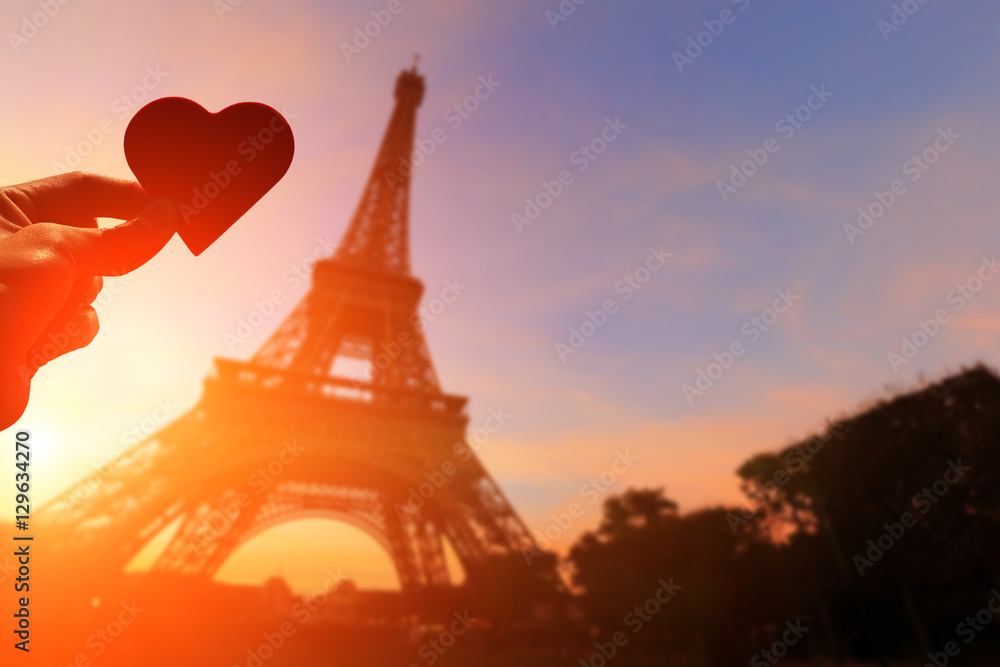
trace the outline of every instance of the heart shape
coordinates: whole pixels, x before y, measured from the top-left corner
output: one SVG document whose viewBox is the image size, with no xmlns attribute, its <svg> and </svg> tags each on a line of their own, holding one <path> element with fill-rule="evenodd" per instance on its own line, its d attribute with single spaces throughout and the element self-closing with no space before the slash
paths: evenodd
<svg viewBox="0 0 1000 667">
<path fill-rule="evenodd" d="M 152 198 L 167 195 L 177 203 L 183 222 L 178 233 L 191 252 L 197 256 L 216 240 L 277 183 L 288 170 L 294 151 L 294 140 L 288 122 L 274 108 L 258 103 L 238 103 L 213 114 L 192 100 L 178 97 L 157 99 L 141 108 L 130 121 L 124 136 L 124 147 L 127 161 L 138 181 Z"/>
</svg>

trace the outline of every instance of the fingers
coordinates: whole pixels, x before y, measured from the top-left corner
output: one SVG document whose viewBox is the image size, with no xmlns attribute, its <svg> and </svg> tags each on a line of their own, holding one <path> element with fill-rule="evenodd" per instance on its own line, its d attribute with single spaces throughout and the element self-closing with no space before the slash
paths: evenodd
<svg viewBox="0 0 1000 667">
<path fill-rule="evenodd" d="M 30 387 L 30 376 L 22 375 L 16 366 L 5 366 L 0 368 L 0 431 L 13 425 L 22 415 L 27 405 Z"/>
<path fill-rule="evenodd" d="M 104 279 L 100 276 L 94 276 L 91 280 L 87 281 L 86 280 L 82 281 L 85 286 L 80 297 L 80 302 L 88 305 L 92 304 L 103 288 Z"/>
<path fill-rule="evenodd" d="M 78 227 L 96 227 L 96 217 L 127 219 L 133 217 L 148 204 L 149 198 L 137 182 L 84 172 L 72 172 L 5 188 L 3 194 L 31 223 L 52 222 Z M 0 214 L 7 218 L 10 206 L 5 204 L 0 197 Z"/>
<path fill-rule="evenodd" d="M 0 191 L 0 222 L 2 222 L 2 227 L 8 231 L 14 232 L 31 224 L 31 221 L 14 199 L 17 198 L 22 204 L 26 204 L 30 206 L 30 202 L 18 191 L 8 188 Z"/>
<path fill-rule="evenodd" d="M 31 381 L 40 367 L 57 357 L 90 344 L 100 329 L 96 312 L 90 305 L 68 302 L 43 331 L 26 352 L 13 362 L 0 365 L 0 430 L 8 428 L 23 414 L 28 400 Z M 86 281 L 93 289 L 94 281 Z"/>
<path fill-rule="evenodd" d="M 86 215 L 78 215 L 74 216 L 68 216 L 54 221 L 61 225 L 73 227 L 86 228 L 98 228 L 98 223 L 97 218 Z"/>
<path fill-rule="evenodd" d="M 99 276 L 82 276 L 73 286 L 66 298 L 67 303 L 90 305 L 97 297 L 103 287 L 103 278 Z"/>
<path fill-rule="evenodd" d="M 160 197 L 148 206 L 137 216 L 112 228 L 72 230 L 68 235 L 70 253 L 75 261 L 78 276 L 117 276 L 136 270 L 159 252 L 172 236 L 179 226 L 181 217 L 175 203 L 167 197 Z"/>
<path fill-rule="evenodd" d="M 45 328 L 25 355 L 28 373 L 33 376 L 39 367 L 60 356 L 88 345 L 93 341 L 99 330 L 99 322 L 95 309 L 87 304 L 69 302 Z"/>
</svg>

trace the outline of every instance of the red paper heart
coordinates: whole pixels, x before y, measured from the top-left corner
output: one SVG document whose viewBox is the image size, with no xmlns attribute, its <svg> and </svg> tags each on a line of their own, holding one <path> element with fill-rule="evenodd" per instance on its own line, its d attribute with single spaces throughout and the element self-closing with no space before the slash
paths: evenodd
<svg viewBox="0 0 1000 667">
<path fill-rule="evenodd" d="M 152 198 L 167 195 L 177 202 L 183 221 L 178 234 L 196 257 L 227 230 L 282 178 L 291 162 L 295 146 L 291 129 L 283 117 L 271 107 L 257 103 L 238 103 L 213 114 L 187 98 L 169 97 L 153 101 L 138 111 L 129 123 L 124 136 L 124 145 L 127 161 L 138 181 Z"/>
</svg>

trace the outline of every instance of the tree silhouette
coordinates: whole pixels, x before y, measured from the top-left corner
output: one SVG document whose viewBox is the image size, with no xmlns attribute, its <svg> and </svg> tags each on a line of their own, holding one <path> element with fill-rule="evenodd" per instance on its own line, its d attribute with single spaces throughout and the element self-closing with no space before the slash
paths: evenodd
<svg viewBox="0 0 1000 667">
<path fill-rule="evenodd" d="M 857 414 L 830 422 L 822 431 L 778 451 L 751 456 L 737 471 L 748 502 L 743 507 L 707 509 L 683 515 L 661 489 L 632 489 L 605 501 L 603 519 L 597 530 L 584 534 L 570 550 L 569 560 L 593 634 L 599 641 L 622 629 L 627 614 L 654 594 L 658 581 L 671 578 L 684 588 L 630 639 L 623 652 L 645 657 L 704 656 L 716 664 L 744 663 L 771 646 L 788 622 L 800 622 L 810 630 L 793 650 L 804 656 L 813 650 L 840 657 L 885 660 L 925 654 L 955 640 L 956 622 L 981 609 L 1000 580 L 1000 556 L 996 548 L 1000 525 L 1000 377 L 978 365 L 930 386 L 876 402 Z M 970 649 L 987 655 L 998 646 L 983 640 Z M 996 622 L 981 632 L 997 636 Z"/>
</svg>

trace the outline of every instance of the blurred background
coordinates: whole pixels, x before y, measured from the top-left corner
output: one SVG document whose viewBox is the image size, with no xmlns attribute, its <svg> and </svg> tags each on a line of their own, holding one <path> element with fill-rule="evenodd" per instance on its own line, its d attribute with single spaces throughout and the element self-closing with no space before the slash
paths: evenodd
<svg viewBox="0 0 1000 667">
<path fill-rule="evenodd" d="M 510 416 L 475 451 L 541 551 L 552 554 L 560 631 L 526 640 L 535 611 L 509 612 L 529 625 L 517 632 L 483 612 L 483 646 L 494 652 L 517 651 L 595 665 L 607 660 L 710 660 L 742 665 L 780 641 L 787 621 L 814 627 L 786 659 L 915 660 L 957 641 L 964 655 L 995 656 L 999 626 L 992 611 L 968 649 L 955 624 L 986 605 L 997 580 L 994 480 L 1000 293 L 995 175 L 999 8 L 990 3 L 712 1 L 691 3 L 626 2 L 290 1 L 71 2 L 14 0 L 3 5 L 1 182 L 12 184 L 77 169 L 131 178 L 121 145 L 134 111 L 159 96 L 188 96 L 213 112 L 243 100 L 266 103 L 282 112 L 295 132 L 296 156 L 285 178 L 203 255 L 195 259 L 177 238 L 146 267 L 107 283 L 96 304 L 103 331 L 91 346 L 50 363 L 35 377 L 29 409 L 13 429 L 32 432 L 34 506 L 74 493 L 83 480 L 196 406 L 215 357 L 248 360 L 308 293 L 314 260 L 332 255 L 359 201 L 392 111 L 395 78 L 415 62 L 427 85 L 414 130 L 421 162 L 413 168 L 410 203 L 411 272 L 424 284 L 425 337 L 444 392 L 468 397 L 468 434 L 499 412 Z M 399 574 L 384 546 L 355 526 L 322 519 L 283 522 L 241 545 L 214 576 L 221 585 L 285 587 L 295 597 L 329 587 L 331 569 L 360 590 L 401 591 Z M 630 609 L 652 597 L 672 575 L 690 601 L 683 622 L 660 615 L 623 647 L 612 640 Z M 921 522 L 887 555 L 897 562 L 860 573 L 856 560 L 908 510 Z M 409 628 L 397 664 L 433 664 L 419 652 L 431 622 Z M 948 489 L 925 515 L 913 497 L 940 478 Z M 798 467 L 785 450 L 821 436 L 815 457 Z M 163 540 L 138 552 L 128 571 L 148 570 Z M 954 483 L 942 476 L 960 458 L 973 469 Z M 269 664 L 314 664 L 279 651 Z M 718 568 L 683 577 L 685 566 L 719 562 Z M 732 639 L 733 653 L 712 653 L 721 638 Z M 466 574 L 452 563 L 453 584 Z"/>
</svg>

